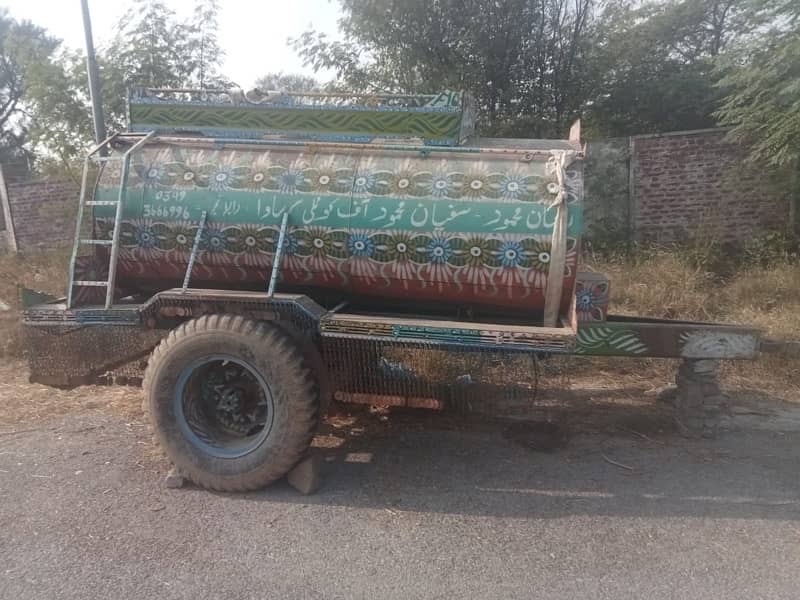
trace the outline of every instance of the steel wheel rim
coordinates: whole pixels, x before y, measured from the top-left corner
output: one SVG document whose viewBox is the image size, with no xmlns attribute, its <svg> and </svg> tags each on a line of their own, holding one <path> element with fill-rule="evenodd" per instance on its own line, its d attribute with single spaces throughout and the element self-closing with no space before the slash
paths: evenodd
<svg viewBox="0 0 800 600">
<path fill-rule="evenodd" d="M 176 386 L 173 402 L 179 428 L 187 440 L 207 454 L 216 458 L 231 459 L 246 456 L 261 446 L 270 435 L 274 420 L 274 400 L 270 387 L 258 371 L 247 362 L 229 355 L 212 355 L 198 359 L 182 370 Z M 251 411 L 246 415 L 241 414 L 246 410 Z M 235 378 L 228 381 L 229 374 Z"/>
</svg>

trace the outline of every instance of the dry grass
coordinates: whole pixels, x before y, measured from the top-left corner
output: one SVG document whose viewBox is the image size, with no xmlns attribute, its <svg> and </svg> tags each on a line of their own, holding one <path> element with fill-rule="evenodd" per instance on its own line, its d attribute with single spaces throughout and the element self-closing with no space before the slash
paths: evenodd
<svg viewBox="0 0 800 600">
<path fill-rule="evenodd" d="M 26 255 L 0 254 L 0 300 L 11 307 L 10 311 L 0 312 L 0 357 L 20 355 L 21 349 L 19 286 L 55 295 L 64 295 L 69 255 L 66 250 L 58 252 Z"/>
<path fill-rule="evenodd" d="M 143 420 L 142 407 L 142 394 L 140 389 L 122 386 L 107 387 L 103 386 L 88 386 L 67 390 L 57 389 L 37 384 L 30 384 L 27 379 L 27 367 L 21 359 L 6 359 L 0 362 L 0 400 L 4 409 L 0 412 L 0 430 L 19 425 L 34 425 L 45 422 L 55 417 L 73 413 L 87 414 L 92 413 L 107 415 L 121 416 L 127 420 L 139 422 Z"/>
<path fill-rule="evenodd" d="M 752 267 L 736 269 L 723 277 L 693 266 L 677 252 L 651 252 L 636 259 L 619 259 L 593 262 L 592 267 L 607 274 L 611 280 L 611 310 L 616 314 L 637 315 L 661 318 L 706 320 L 759 327 L 769 338 L 800 341 L 800 264 L 787 261 L 779 261 L 769 267 L 759 268 Z M 800 396 L 800 380 L 796 375 L 798 366 L 796 360 L 762 354 L 758 361 L 725 365 L 723 371 L 726 385 L 742 388 L 757 389 L 780 397 L 797 401 Z"/>
<path fill-rule="evenodd" d="M 754 325 L 764 330 L 769 336 L 784 339 L 800 339 L 800 264 L 780 263 L 767 268 L 747 268 L 723 278 L 692 266 L 677 253 L 657 252 L 636 260 L 615 260 L 593 263 L 592 267 L 607 274 L 611 280 L 611 309 L 616 314 L 638 315 L 662 318 L 722 321 L 740 324 Z"/>
</svg>

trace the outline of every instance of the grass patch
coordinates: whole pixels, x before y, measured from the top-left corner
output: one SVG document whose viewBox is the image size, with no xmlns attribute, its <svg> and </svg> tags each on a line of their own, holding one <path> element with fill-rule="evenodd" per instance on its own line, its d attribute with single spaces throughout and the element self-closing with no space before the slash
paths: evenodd
<svg viewBox="0 0 800 600">
<path fill-rule="evenodd" d="M 0 254 L 0 299 L 12 309 L 0 312 L 0 356 L 19 356 L 22 351 L 20 317 L 19 287 L 25 287 L 46 293 L 59 296 L 65 293 L 69 251 L 61 250 L 56 252 L 24 255 L 16 254 Z"/>
<path fill-rule="evenodd" d="M 645 316 L 659 318 L 713 321 L 758 327 L 769 338 L 784 340 L 800 340 L 800 263 L 793 257 L 778 258 L 759 265 L 748 262 L 737 264 L 731 259 L 720 270 L 711 270 L 696 261 L 694 256 L 676 249 L 643 251 L 632 257 L 593 258 L 587 261 L 592 268 L 608 275 L 611 280 L 611 312 L 615 314 Z M 758 360 L 726 363 L 723 367 L 724 383 L 740 388 L 756 389 L 797 401 L 800 394 L 800 380 L 796 376 L 798 360 L 763 354 Z M 654 365 L 653 372 L 663 372 L 663 368 Z"/>
<path fill-rule="evenodd" d="M 611 280 L 611 310 L 614 314 L 648 316 L 657 318 L 719 321 L 760 327 L 771 337 L 782 339 L 800 339 L 800 263 L 783 261 L 764 267 L 746 266 L 726 275 L 719 275 L 696 266 L 676 252 L 654 251 L 634 258 L 615 258 L 589 261 L 589 266 L 608 275 Z"/>
</svg>

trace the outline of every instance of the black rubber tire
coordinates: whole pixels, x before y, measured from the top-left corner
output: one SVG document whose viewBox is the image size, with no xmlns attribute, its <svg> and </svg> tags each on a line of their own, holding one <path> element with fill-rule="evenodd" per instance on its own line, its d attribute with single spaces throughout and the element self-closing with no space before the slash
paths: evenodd
<svg viewBox="0 0 800 600">
<path fill-rule="evenodd" d="M 236 492 L 260 489 L 285 475 L 301 459 L 311 443 L 318 421 L 319 397 L 314 378 L 298 348 L 287 335 L 272 325 L 238 316 L 225 314 L 205 316 L 186 322 L 171 332 L 154 351 L 150 358 L 143 382 L 146 405 L 156 439 L 173 463 L 194 483 L 208 489 Z M 234 458 L 221 458 L 208 453 L 183 434 L 177 420 L 174 395 L 180 375 L 189 364 L 204 356 L 224 354 L 244 361 L 262 376 L 269 387 L 274 403 L 272 428 L 261 444 L 246 455 Z"/>
</svg>

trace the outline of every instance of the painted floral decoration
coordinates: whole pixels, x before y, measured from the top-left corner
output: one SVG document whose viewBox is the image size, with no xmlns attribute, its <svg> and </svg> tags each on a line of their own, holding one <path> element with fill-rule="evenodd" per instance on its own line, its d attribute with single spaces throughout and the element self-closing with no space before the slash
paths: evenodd
<svg viewBox="0 0 800 600">
<path fill-rule="evenodd" d="M 608 293 L 608 281 L 582 281 L 578 280 L 576 287 L 576 310 L 580 321 L 600 321 L 604 320 L 609 300 Z"/>
</svg>

